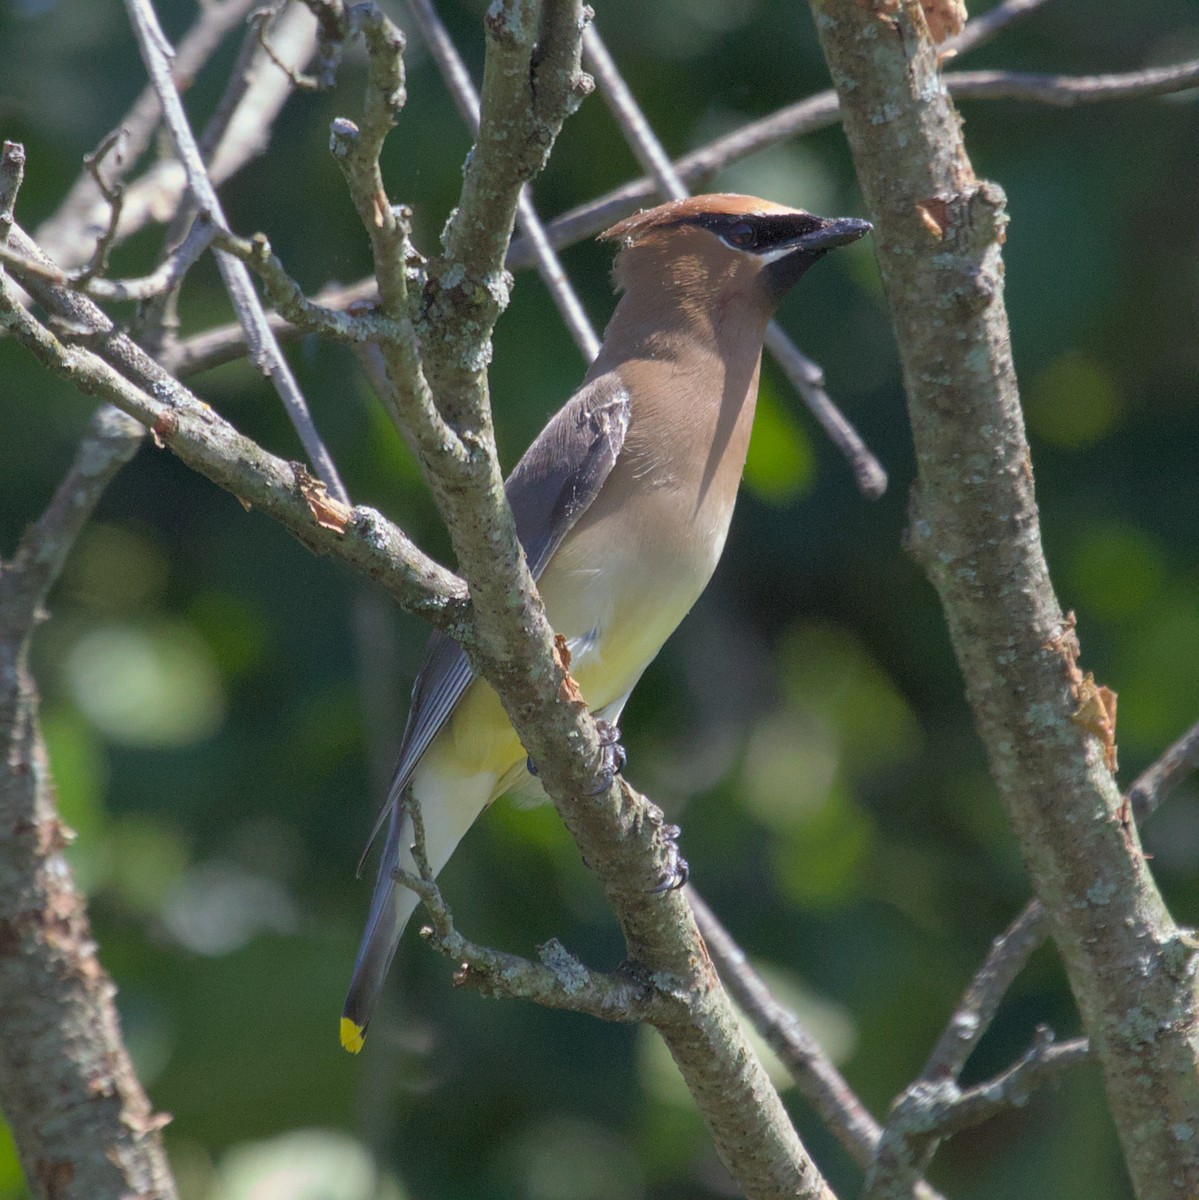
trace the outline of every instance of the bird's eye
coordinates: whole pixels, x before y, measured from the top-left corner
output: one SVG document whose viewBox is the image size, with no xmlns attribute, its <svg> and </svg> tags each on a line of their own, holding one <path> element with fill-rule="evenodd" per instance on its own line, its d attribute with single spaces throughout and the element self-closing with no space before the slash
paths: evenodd
<svg viewBox="0 0 1199 1200">
<path fill-rule="evenodd" d="M 757 240 L 757 232 L 754 226 L 747 222 L 740 222 L 731 226 L 725 235 L 725 239 L 730 245 L 740 248 L 751 248 Z"/>
</svg>

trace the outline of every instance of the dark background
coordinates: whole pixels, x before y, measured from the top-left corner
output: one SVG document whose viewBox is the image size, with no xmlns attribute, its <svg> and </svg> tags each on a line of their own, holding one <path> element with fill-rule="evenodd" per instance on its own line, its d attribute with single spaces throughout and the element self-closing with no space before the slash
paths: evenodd
<svg viewBox="0 0 1199 1200">
<path fill-rule="evenodd" d="M 394 969 L 389 1001 L 359 1059 L 339 1051 L 334 1028 L 370 890 L 353 869 L 378 805 L 425 632 L 336 563 L 314 559 L 279 528 L 150 447 L 114 483 L 71 560 L 35 649 L 63 814 L 80 835 L 72 851 L 137 1064 L 157 1106 L 175 1115 L 167 1139 L 186 1200 L 395 1197 L 608 1200 L 725 1195 L 726 1182 L 673 1066 L 650 1033 L 452 990 L 449 965 L 410 936 Z M 767 366 L 745 488 L 715 582 L 638 688 L 623 721 L 632 779 L 679 820 L 695 883 L 827 1047 L 876 1115 L 914 1075 L 988 943 L 1028 898 L 1027 882 L 973 731 L 933 591 L 900 547 L 913 462 L 892 340 L 868 239 L 819 266 L 780 313 L 892 476 L 886 498 L 869 504 L 774 368 Z M 962 106 L 975 169 L 1008 191 L 1007 293 L 1051 569 L 1063 605 L 1077 611 L 1084 666 L 1119 693 L 1120 780 L 1126 784 L 1199 714 L 1198 116 L 1192 95 L 1061 111 L 1012 101 Z M 806 6 L 768 0 L 597 4 L 608 45 L 673 154 L 828 85 Z M 53 211 L 89 149 L 120 119 L 144 77 L 116 0 L 10 0 L 0 16 L 0 134 L 27 143 L 29 162 L 17 216 L 28 229 Z M 598 890 L 552 810 L 498 806 L 473 830 L 441 880 L 464 932 L 522 954 L 553 934 L 595 966 L 615 966 L 622 946 Z M 1130 1194 L 1096 1068 L 1087 1067 L 941 1151 L 932 1178 L 959 1200 L 1038 1196 L 1102 1200 Z M 229 217 L 243 233 L 262 229 L 304 285 L 359 278 L 369 267 L 365 240 L 325 146 L 330 118 L 358 111 L 361 67 L 353 61 L 336 96 L 293 96 L 269 152 L 223 190 Z M 303 342 L 290 357 L 355 501 L 375 504 L 442 558 L 448 546 L 414 466 L 342 347 Z M 1177 61 L 1199 50 L 1195 4 L 1179 0 L 1100 5 L 1060 0 L 962 64 L 1085 74 Z M 11 344 L 0 344 L 0 551 L 8 554 L 67 466 L 92 406 Z M 536 277 L 522 276 L 498 329 L 492 383 L 501 456 L 507 467 L 578 382 L 583 366 Z M 455 197 L 467 141 L 434 68 L 412 37 L 408 106 L 385 159 L 392 197 L 415 206 L 419 243 L 430 249 Z M 862 213 L 841 133 L 835 129 L 757 155 L 712 182 L 836 216 Z M 548 217 L 637 173 L 598 97 L 569 122 L 535 196 Z M 1026 1048 L 1039 1022 L 1068 1037 L 1079 1025 L 1054 952 L 1044 949 L 1020 978 L 968 1072 L 973 1080 L 999 1070 Z M 1199 812 L 1195 787 L 1180 789 L 1147 832 L 1157 874 L 1180 921 L 1199 918 Z M 301 456 L 272 392 L 241 364 L 193 381 L 203 398 L 278 454 Z M 564 255 L 594 321 L 607 320 L 609 250 L 588 243 Z M 790 1110 L 833 1183 L 852 1195 L 858 1172 L 791 1089 Z M 183 307 L 187 330 L 229 319 L 211 263 L 194 272 Z M 443 14 L 478 77 L 483 3 L 445 5 Z M 210 112 L 233 57 L 227 48 L 187 97 L 195 120 Z M 136 274 L 152 263 L 161 234 L 150 230 L 116 254 L 113 274 Z M 12 1148 L 0 1148 L 0 1198 L 23 1194 Z M 354 612 L 370 617 L 366 673 L 353 649 Z M 191 5 L 173 1 L 162 12 L 172 37 L 190 22 Z"/>
</svg>

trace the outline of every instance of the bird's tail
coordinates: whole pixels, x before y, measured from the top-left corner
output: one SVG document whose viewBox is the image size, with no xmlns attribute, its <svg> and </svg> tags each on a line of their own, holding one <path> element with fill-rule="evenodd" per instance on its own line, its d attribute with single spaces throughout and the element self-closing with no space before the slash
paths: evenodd
<svg viewBox="0 0 1199 1200">
<path fill-rule="evenodd" d="M 417 894 L 393 881 L 393 872 L 401 863 L 401 853 L 412 842 L 412 824 L 401 804 L 393 807 L 366 926 L 361 940 L 340 1022 L 340 1041 L 345 1049 L 356 1055 L 363 1047 L 366 1030 L 405 926 L 418 902 Z"/>
<path fill-rule="evenodd" d="M 393 874 L 398 866 L 415 873 L 417 869 L 412 851 L 413 824 L 402 802 L 392 808 L 366 927 L 361 941 L 341 1019 L 340 1034 L 343 1047 L 355 1054 L 363 1047 L 365 1033 L 404 929 L 419 902 L 414 892 L 394 882 Z M 427 860 L 433 875 L 437 876 L 472 823 L 505 785 L 510 771 L 501 776 L 487 770 L 469 776 L 445 767 L 433 756 L 428 756 L 413 783 L 412 791 L 421 798 Z"/>
</svg>

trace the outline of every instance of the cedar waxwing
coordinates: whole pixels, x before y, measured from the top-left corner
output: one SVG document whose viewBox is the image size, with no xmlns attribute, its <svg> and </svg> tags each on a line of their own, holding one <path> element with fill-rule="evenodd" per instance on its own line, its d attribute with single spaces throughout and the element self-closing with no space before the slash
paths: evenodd
<svg viewBox="0 0 1199 1200">
<path fill-rule="evenodd" d="M 640 676 L 708 584 L 725 542 L 750 438 L 765 328 L 782 297 L 826 251 L 851 243 L 872 229 L 868 222 L 850 218 L 832 220 L 740 195 L 708 195 L 675 201 L 630 217 L 600 236 L 619 244 L 613 275 L 620 300 L 581 388 L 546 426 L 514 470 L 505 486 L 519 536 L 553 628 L 568 640 L 573 675 L 594 715 L 613 726 Z M 474 677 L 464 652 L 447 636 L 434 632 L 416 681 L 388 802 L 389 825 L 370 910 L 341 1020 L 341 1044 L 358 1053 L 380 989 L 418 897 L 392 880 L 397 865 L 415 873 L 411 824 L 402 803 L 409 787 L 421 805 L 429 866 L 436 875 L 479 814 L 503 792 L 533 785 L 526 753 L 489 684 Z"/>
</svg>

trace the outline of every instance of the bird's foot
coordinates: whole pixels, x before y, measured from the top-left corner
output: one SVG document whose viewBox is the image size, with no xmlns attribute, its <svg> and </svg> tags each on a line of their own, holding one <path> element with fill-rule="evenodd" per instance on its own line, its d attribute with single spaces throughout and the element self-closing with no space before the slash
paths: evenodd
<svg viewBox="0 0 1199 1200">
<path fill-rule="evenodd" d="M 678 825 L 668 824 L 661 827 L 661 835 L 666 846 L 667 864 L 663 877 L 657 885 L 650 890 L 650 894 L 661 894 L 676 890 L 684 886 L 689 881 L 689 865 L 679 852 L 678 841 L 681 831 Z"/>
<path fill-rule="evenodd" d="M 620 741 L 620 729 L 614 724 L 598 718 L 596 724 L 601 752 L 601 764 L 599 780 L 596 786 L 588 791 L 587 795 L 593 796 L 603 793 L 611 784 L 615 776 L 621 773 L 627 762 L 627 755 Z"/>
<path fill-rule="evenodd" d="M 616 725 L 598 718 L 596 722 L 602 758 L 602 763 L 599 783 L 586 795 L 599 795 L 609 787 L 614 777 L 621 773 L 627 761 L 627 755 L 620 741 L 620 730 Z M 537 777 L 540 773 L 531 755 L 526 757 L 526 770 L 532 777 Z"/>
</svg>

